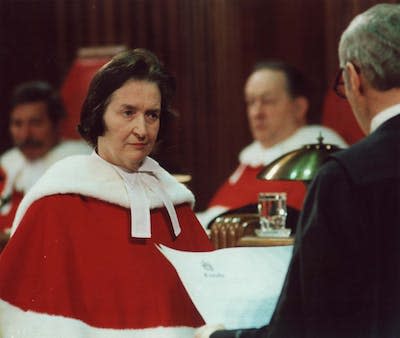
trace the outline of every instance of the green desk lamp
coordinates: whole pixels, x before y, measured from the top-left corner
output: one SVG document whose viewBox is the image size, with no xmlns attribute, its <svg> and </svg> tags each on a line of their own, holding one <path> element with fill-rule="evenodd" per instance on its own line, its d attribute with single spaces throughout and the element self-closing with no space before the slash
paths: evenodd
<svg viewBox="0 0 400 338">
<path fill-rule="evenodd" d="M 312 180 L 321 166 L 327 159 L 329 155 L 342 149 L 337 146 L 323 143 L 323 137 L 320 135 L 317 139 L 319 143 L 311 144 L 307 144 L 300 148 L 283 155 L 266 166 L 258 173 L 257 178 L 263 180 L 298 180 L 303 181 L 307 184 Z"/>
</svg>

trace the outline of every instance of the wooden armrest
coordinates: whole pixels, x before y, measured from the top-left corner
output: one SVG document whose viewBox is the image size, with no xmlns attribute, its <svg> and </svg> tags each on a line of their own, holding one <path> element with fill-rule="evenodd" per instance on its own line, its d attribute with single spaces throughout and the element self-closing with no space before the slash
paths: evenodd
<svg viewBox="0 0 400 338">
<path fill-rule="evenodd" d="M 218 217 L 211 225 L 211 240 L 213 244 L 216 249 L 236 246 L 239 239 L 246 235 L 253 235 L 255 228 L 259 227 L 259 218 L 258 214 L 229 214 L 222 216 Z"/>
</svg>

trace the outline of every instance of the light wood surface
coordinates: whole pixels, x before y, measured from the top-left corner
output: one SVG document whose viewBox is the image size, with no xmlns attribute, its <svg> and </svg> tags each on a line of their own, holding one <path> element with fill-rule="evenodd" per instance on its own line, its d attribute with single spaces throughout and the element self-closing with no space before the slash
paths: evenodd
<svg viewBox="0 0 400 338">
<path fill-rule="evenodd" d="M 236 244 L 236 246 L 255 247 L 276 246 L 278 246 L 293 245 L 294 241 L 294 237 L 265 237 L 249 236 L 245 236 L 241 238 L 240 238 Z"/>
</svg>

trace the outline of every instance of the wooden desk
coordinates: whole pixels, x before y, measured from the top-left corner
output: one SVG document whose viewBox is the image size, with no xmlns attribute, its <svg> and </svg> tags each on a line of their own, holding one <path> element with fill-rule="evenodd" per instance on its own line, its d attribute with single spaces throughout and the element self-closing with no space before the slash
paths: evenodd
<svg viewBox="0 0 400 338">
<path fill-rule="evenodd" d="M 245 236 L 243 237 L 242 237 L 237 241 L 236 246 L 240 247 L 257 247 L 274 246 L 278 246 L 293 245 L 294 243 L 294 237 L 265 237 L 249 236 Z"/>
</svg>

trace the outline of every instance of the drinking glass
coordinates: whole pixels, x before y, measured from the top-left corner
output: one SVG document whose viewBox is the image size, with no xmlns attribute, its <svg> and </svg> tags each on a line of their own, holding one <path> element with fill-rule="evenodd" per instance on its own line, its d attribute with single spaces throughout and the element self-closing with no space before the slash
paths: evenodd
<svg viewBox="0 0 400 338">
<path fill-rule="evenodd" d="M 280 230 L 285 229 L 286 219 L 287 215 L 286 200 L 286 193 L 282 192 L 275 192 L 269 193 L 259 193 L 258 202 L 258 210 L 260 218 L 260 228 L 261 232 L 269 232 L 272 230 Z"/>
</svg>

